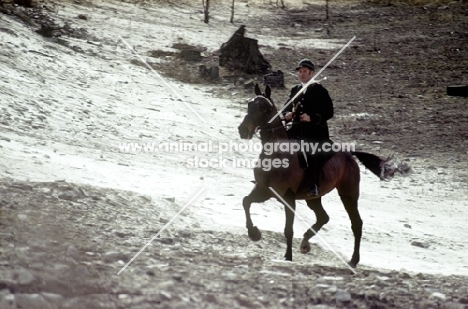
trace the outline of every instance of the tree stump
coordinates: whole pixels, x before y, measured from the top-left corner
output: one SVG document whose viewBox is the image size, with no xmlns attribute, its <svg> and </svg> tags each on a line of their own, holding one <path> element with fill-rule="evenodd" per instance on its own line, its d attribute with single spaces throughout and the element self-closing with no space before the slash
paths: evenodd
<svg viewBox="0 0 468 309">
<path fill-rule="evenodd" d="M 270 63 L 262 55 L 259 50 L 257 40 L 244 37 L 245 31 L 245 25 L 242 25 L 226 43 L 223 43 L 220 49 L 219 64 L 220 66 L 228 68 L 232 70 L 241 70 L 249 74 L 262 73 L 266 73 L 271 67 Z"/>
</svg>

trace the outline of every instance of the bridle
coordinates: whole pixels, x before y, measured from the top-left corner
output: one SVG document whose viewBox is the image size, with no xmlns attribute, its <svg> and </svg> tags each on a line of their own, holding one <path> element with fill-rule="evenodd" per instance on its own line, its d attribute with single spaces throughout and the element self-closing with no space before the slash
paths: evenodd
<svg viewBox="0 0 468 309">
<path fill-rule="evenodd" d="M 254 134 L 256 134 L 261 131 L 268 132 L 273 132 L 278 129 L 282 128 L 284 129 L 285 127 L 282 123 L 280 126 L 272 127 L 268 127 L 267 129 L 268 124 L 267 122 L 267 124 L 256 126 L 255 131 L 254 129 Z M 257 95 L 253 100 L 249 102 L 249 104 L 255 102 L 255 99 L 260 98 L 265 100 L 269 103 L 269 107 L 268 111 L 264 113 L 265 115 L 270 114 L 274 106 L 272 101 L 268 98 L 263 95 Z M 250 120 L 252 123 L 256 123 L 255 122 L 253 118 L 250 114 L 247 114 L 245 118 Z M 293 126 L 296 125 L 300 122 L 294 122 L 290 124 Z"/>
<path fill-rule="evenodd" d="M 260 111 L 262 114 L 262 119 L 266 117 L 263 116 L 269 115 L 273 109 L 274 105 L 272 101 L 268 98 L 262 95 L 257 95 L 256 97 L 251 100 L 248 104 L 249 105 L 255 102 L 257 102 L 256 99 L 262 99 L 268 102 L 268 109 L 259 109 L 261 110 L 254 112 L 256 113 Z M 265 124 L 256 126 L 254 134 L 263 129 L 268 123 Z M 255 124 L 255 120 L 253 116 L 249 113 L 244 118 L 249 120 L 254 124 Z"/>
</svg>

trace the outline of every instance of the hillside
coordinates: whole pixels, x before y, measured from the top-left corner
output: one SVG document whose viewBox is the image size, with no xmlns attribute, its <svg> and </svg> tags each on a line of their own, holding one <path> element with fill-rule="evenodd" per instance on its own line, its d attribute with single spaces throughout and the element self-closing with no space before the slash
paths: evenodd
<svg viewBox="0 0 468 309">
<path fill-rule="evenodd" d="M 468 305 L 467 222 L 468 103 L 466 98 L 446 96 L 446 85 L 468 84 L 467 4 L 457 3 L 419 6 L 340 2 L 330 7 L 330 21 L 326 20 L 323 2 L 289 2 L 283 11 L 267 1 L 237 1 L 234 24 L 229 23 L 231 0 L 212 4 L 210 24 L 204 24 L 201 7 L 188 1 L 50 1 L 33 8 L 0 3 L 0 308 L 311 308 L 463 308 Z M 306 223 L 296 218 L 293 263 L 284 262 L 284 210 L 276 200 L 253 205 L 252 218 L 264 234 L 259 243 L 248 240 L 242 198 L 252 190 L 252 168 L 236 165 L 237 161 L 256 158 L 255 139 L 242 148 L 237 128 L 244 116 L 248 99 L 254 96 L 252 85 L 263 77 L 220 68 L 220 78 L 200 79 L 199 65 L 216 66 L 218 50 L 242 23 L 247 26 L 246 36 L 258 39 L 260 50 L 275 70 L 285 71 L 286 88 L 273 90 L 274 101 L 280 108 L 296 80 L 294 68 L 299 59 L 310 57 L 320 69 L 355 35 L 357 39 L 322 73 L 321 82 L 330 92 L 335 104 L 335 117 L 329 122 L 334 141 L 356 143 L 358 149 L 409 163 L 414 173 L 383 183 L 362 166 L 360 209 L 364 224 L 360 263 L 354 275 L 318 238 L 311 241 L 312 251 L 304 256 L 298 252 L 301 235 L 316 219 L 304 202 L 298 202 L 297 212 Z M 335 191 L 322 199 L 331 220 L 319 234 L 346 261 L 353 250 L 351 224 Z M 182 50 L 201 50 L 203 59 L 189 62 L 181 57 Z M 155 235 L 160 235 L 123 270 L 125 266 Z M 211 160 L 225 160 L 224 166 L 205 166 Z M 185 144 L 198 147 L 190 152 L 180 148 Z M 136 150 L 135 143 L 155 147 Z"/>
</svg>

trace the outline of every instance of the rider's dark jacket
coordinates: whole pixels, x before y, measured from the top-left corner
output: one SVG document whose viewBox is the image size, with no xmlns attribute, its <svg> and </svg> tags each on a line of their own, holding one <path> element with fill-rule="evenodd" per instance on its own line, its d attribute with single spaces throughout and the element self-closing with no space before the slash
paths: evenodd
<svg viewBox="0 0 468 309">
<path fill-rule="evenodd" d="M 320 142 L 329 141 L 329 131 L 327 121 L 328 120 L 333 117 L 334 110 L 332 101 L 327 90 L 320 84 L 315 83 L 308 86 L 307 90 L 297 98 L 282 111 L 284 115 L 293 110 L 293 105 L 296 106 L 296 112 L 292 127 L 288 132 L 292 138 L 309 141 Z M 288 101 L 295 96 L 298 91 L 303 87 L 300 83 L 292 88 Z M 302 113 L 308 114 L 311 118 L 311 122 L 301 122 L 299 118 Z"/>
</svg>

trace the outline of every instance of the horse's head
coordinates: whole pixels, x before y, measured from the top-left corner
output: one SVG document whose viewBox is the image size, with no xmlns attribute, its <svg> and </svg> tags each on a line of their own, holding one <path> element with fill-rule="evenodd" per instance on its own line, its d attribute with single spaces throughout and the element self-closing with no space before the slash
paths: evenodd
<svg viewBox="0 0 468 309">
<path fill-rule="evenodd" d="M 255 86 L 255 92 L 256 96 L 248 103 L 248 107 L 247 114 L 242 122 L 238 128 L 241 139 L 251 139 L 253 135 L 257 130 L 259 127 L 260 129 L 269 123 L 267 122 L 275 115 L 277 111 L 270 97 L 271 93 L 271 88 L 267 85 L 265 89 L 265 93 L 262 93 L 257 83 Z"/>
</svg>

